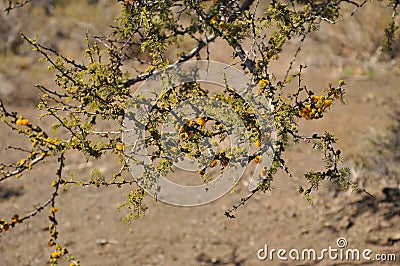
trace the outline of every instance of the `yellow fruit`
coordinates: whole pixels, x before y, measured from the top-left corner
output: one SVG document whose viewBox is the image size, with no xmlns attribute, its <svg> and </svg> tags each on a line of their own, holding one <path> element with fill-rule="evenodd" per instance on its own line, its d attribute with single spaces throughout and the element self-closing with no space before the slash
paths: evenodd
<svg viewBox="0 0 400 266">
<path fill-rule="evenodd" d="M 226 167 L 228 165 L 229 161 L 226 159 L 222 159 L 220 163 L 222 165 L 220 166 Z"/>
<path fill-rule="evenodd" d="M 118 144 L 117 143 L 116 148 L 118 151 L 122 151 L 123 149 L 123 145 L 122 144 Z"/>
<path fill-rule="evenodd" d="M 6 222 L 2 225 L 1 229 L 4 231 L 10 230 L 9 229 L 10 227 L 8 223 Z"/>
<path fill-rule="evenodd" d="M 205 117 L 200 117 L 197 119 L 197 123 L 202 126 L 205 125 L 206 121 Z"/>
<path fill-rule="evenodd" d="M 265 88 L 269 83 L 269 81 L 265 79 L 261 79 L 259 82 L 259 87 L 261 88 Z"/>
<path fill-rule="evenodd" d="M 214 167 L 216 166 L 217 162 L 217 161 L 215 158 L 209 165 L 209 167 L 213 168 Z"/>
<path fill-rule="evenodd" d="M 62 255 L 68 254 L 68 252 L 67 248 L 63 247 L 61 250 Z"/>
<path fill-rule="evenodd" d="M 299 110 L 299 115 L 303 117 L 307 120 L 310 120 L 311 119 L 310 112 L 310 105 L 305 105 L 305 107 Z"/>
<path fill-rule="evenodd" d="M 57 235 L 57 231 L 54 229 L 50 232 L 50 236 L 53 237 Z"/>
<path fill-rule="evenodd" d="M 187 139 L 188 138 L 188 134 L 185 132 L 183 133 L 181 133 L 180 136 L 181 139 Z"/>
<path fill-rule="evenodd" d="M 48 242 L 48 246 L 51 247 L 55 245 L 55 243 L 53 239 L 52 239 Z"/>
<path fill-rule="evenodd" d="M 61 256 L 61 252 L 57 251 L 55 251 L 51 253 L 51 258 L 59 258 Z"/>
<path fill-rule="evenodd" d="M 211 18 L 211 23 L 216 24 L 219 20 L 217 16 L 215 16 Z"/>
<path fill-rule="evenodd" d="M 260 140 L 256 140 L 255 145 L 260 148 L 262 145 L 261 141 Z"/>
<path fill-rule="evenodd" d="M 312 102 L 316 102 L 321 98 L 318 96 L 312 96 L 311 100 Z"/>
<path fill-rule="evenodd" d="M 11 222 L 15 224 L 16 222 L 17 224 L 19 220 L 19 216 L 16 214 L 12 217 Z"/>
<path fill-rule="evenodd" d="M 333 100 L 327 99 L 323 101 L 325 102 L 324 103 L 325 107 L 329 107 L 331 105 L 332 101 Z"/>
<path fill-rule="evenodd" d="M 18 125 L 27 126 L 29 124 L 29 120 L 28 119 L 24 119 L 23 116 L 19 116 L 21 117 L 15 122 L 17 126 Z"/>
</svg>

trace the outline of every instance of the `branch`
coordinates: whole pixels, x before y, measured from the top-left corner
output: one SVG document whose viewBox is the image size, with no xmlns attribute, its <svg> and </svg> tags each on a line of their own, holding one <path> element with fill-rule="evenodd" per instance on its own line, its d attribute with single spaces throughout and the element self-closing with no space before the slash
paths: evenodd
<svg viewBox="0 0 400 266">
<path fill-rule="evenodd" d="M 255 62 L 252 60 L 248 58 L 248 56 L 240 44 L 235 39 L 230 42 L 230 43 L 235 50 L 236 54 L 237 54 L 244 64 L 250 71 L 250 72 L 254 74 L 255 70 Z M 246 0 L 239 9 L 239 11 L 233 14 L 229 17 L 228 22 L 231 22 L 236 19 L 237 15 L 242 13 L 250 8 L 250 7 L 254 2 L 256 0 Z"/>
<path fill-rule="evenodd" d="M 52 194 L 51 198 L 49 199 L 40 206 L 33 211 L 26 215 L 22 218 L 18 220 L 18 223 L 22 223 L 25 220 L 29 219 L 29 218 L 34 216 L 40 212 L 46 207 L 50 204 L 54 207 L 55 198 L 58 196 L 58 192 L 61 179 L 61 174 L 64 162 L 64 154 L 62 153 L 59 158 L 59 167 L 57 171 L 58 179 L 58 181 L 56 181 L 56 184 L 54 192 Z"/>
<path fill-rule="evenodd" d="M 7 15 L 9 14 L 11 10 L 22 7 L 29 3 L 33 1 L 34 0 L 24 0 L 24 2 L 17 2 L 13 5 L 12 1 L 10 0 L 8 2 L 8 6 L 4 11 Z"/>
<path fill-rule="evenodd" d="M 197 54 L 199 53 L 201 49 L 205 47 L 208 43 L 212 42 L 216 39 L 216 35 L 211 35 L 205 39 L 198 42 L 197 46 L 191 50 L 191 51 L 184 55 L 179 59 L 171 65 L 173 66 L 177 65 L 177 64 L 185 62 L 192 58 Z M 134 78 L 127 80 L 124 85 L 125 88 L 133 85 L 138 82 L 145 80 L 150 77 L 153 73 L 153 71 L 147 73 L 145 73 Z"/>
<path fill-rule="evenodd" d="M 235 215 L 232 214 L 232 212 L 236 211 L 240 206 L 245 205 L 245 204 L 253 195 L 261 189 L 258 187 L 253 190 L 245 197 L 241 198 L 240 202 L 232 206 L 229 210 L 225 211 L 224 215 L 228 218 L 232 218 L 230 219 L 236 218 Z"/>
<path fill-rule="evenodd" d="M 198 42 L 196 47 L 176 61 L 170 66 L 174 66 L 180 63 L 186 62 L 195 56 L 205 47 L 211 42 L 213 42 L 218 36 L 212 35 Z M 238 42 L 234 42 L 236 43 L 232 43 L 234 49 L 237 54 L 248 68 L 253 72 L 255 67 L 255 63 L 249 59 L 245 52 Z M 236 19 L 238 15 L 247 10 L 248 10 L 255 0 L 246 0 L 242 5 L 237 12 L 233 13 L 228 19 L 229 23 Z M 134 78 L 127 80 L 124 85 L 125 87 L 129 87 L 133 85 L 138 82 L 145 80 L 151 76 L 154 72 L 149 72 L 140 75 Z"/>
</svg>

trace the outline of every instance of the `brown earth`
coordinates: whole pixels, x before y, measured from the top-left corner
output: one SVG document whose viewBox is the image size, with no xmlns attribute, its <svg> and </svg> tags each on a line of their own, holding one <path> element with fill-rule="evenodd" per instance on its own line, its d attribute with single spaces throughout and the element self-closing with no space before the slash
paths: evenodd
<svg viewBox="0 0 400 266">
<path fill-rule="evenodd" d="M 384 177 L 372 177 L 355 163 L 359 155 L 365 152 L 368 145 L 367 137 L 378 132 L 386 132 L 393 102 L 398 102 L 400 98 L 400 70 L 397 59 L 389 60 L 376 52 L 379 45 L 380 31 L 386 17 L 379 4 L 375 3 L 373 7 L 367 7 L 348 22 L 333 26 L 327 25 L 306 42 L 299 61 L 309 65 L 304 74 L 304 82 L 316 89 L 326 87 L 328 82 L 345 79 L 347 84 L 346 105 L 334 105 L 324 119 L 316 121 L 303 121 L 300 126 L 301 132 L 307 135 L 327 130 L 335 134 L 340 140 L 337 146 L 343 150 L 346 165 L 351 166 L 354 180 L 363 180 L 362 186 L 376 197 L 369 197 L 366 193 L 340 192 L 335 186 L 325 183 L 315 196 L 315 204 L 309 204 L 296 191 L 297 185 L 305 183 L 301 175 L 311 169 L 317 170 L 323 167 L 320 155 L 310 149 L 311 144 L 302 143 L 292 147 L 284 156 L 294 177 L 290 178 L 282 170 L 275 178 L 273 191 L 256 195 L 236 213 L 237 219 L 227 219 L 223 213 L 248 193 L 245 174 L 236 194 L 228 194 L 213 203 L 198 207 L 189 208 L 172 206 L 146 198 L 148 209 L 145 217 L 133 223 L 131 233 L 121 219 L 125 213 L 117 211 L 116 207 L 124 201 L 130 188 L 89 188 L 73 187 L 61 192 L 58 202 L 59 240 L 84 265 L 398 265 L 400 258 L 400 204 L 399 185 L 395 180 Z M 52 84 L 44 65 L 35 63 L 36 59 L 23 44 L 17 56 L 1 54 L 0 75 L 1 99 L 7 103 L 9 108 L 34 117 L 38 94 L 31 86 L 37 83 Z M 58 48 L 73 56 L 79 56 L 71 50 L 83 50 L 80 40 L 89 24 L 93 31 L 100 31 L 105 28 L 97 14 L 90 19 L 86 16 L 95 10 L 88 4 L 87 10 L 79 9 L 76 3 L 55 11 L 60 17 L 52 17 L 44 27 L 27 23 L 18 16 L 4 17 L 15 31 L 28 31 L 35 29 L 48 36 L 47 42 L 54 41 Z M 46 265 L 52 249 L 47 246 L 49 235 L 46 209 L 28 222 L 0 235 L 0 265 Z M 45 166 L 18 180 L 8 180 L 0 184 L 0 218 L 10 217 L 15 213 L 28 213 L 34 206 L 47 200 L 52 191 L 49 185 L 54 178 L 55 162 L 49 161 Z M 267 244 L 270 249 L 314 249 L 318 252 L 325 248 L 337 248 L 336 240 L 342 236 L 348 241 L 347 248 L 370 249 L 376 254 L 396 254 L 397 262 L 329 260 L 326 256 L 323 261 L 281 261 L 277 259 L 261 261 L 257 257 L 257 251 Z M 75 157 L 68 161 L 66 172 L 74 172 L 76 176 L 86 177 L 92 166 L 100 167 L 102 172 L 111 174 L 117 164 L 111 160 L 106 163 L 88 165 L 82 162 L 80 157 Z M 0 128 L 2 139 L 0 148 L 12 145 L 24 144 L 23 140 L 5 129 L 3 124 Z M 280 64 L 275 66 L 276 73 L 282 73 L 297 45 L 294 40 Z M 8 150 L 2 150 L 1 161 L 10 161 L 18 159 L 18 153 Z M 108 8 L 104 0 L 96 10 L 108 16 L 104 19 L 108 21 L 115 15 L 115 10 L 104 12 Z M 61 27 L 65 32 L 51 32 L 53 22 L 61 17 L 61 22 L 71 28 Z M 373 33 L 369 29 L 368 19 L 377 19 L 378 23 Z M 67 41 L 56 44 L 57 36 L 65 36 Z M 33 9 L 34 14 L 40 18 L 42 10 Z M 19 22 L 20 28 L 16 30 L 11 22 Z M 60 265 L 69 265 L 64 260 L 60 260 Z M 217 44 L 214 49 L 223 49 Z"/>
</svg>

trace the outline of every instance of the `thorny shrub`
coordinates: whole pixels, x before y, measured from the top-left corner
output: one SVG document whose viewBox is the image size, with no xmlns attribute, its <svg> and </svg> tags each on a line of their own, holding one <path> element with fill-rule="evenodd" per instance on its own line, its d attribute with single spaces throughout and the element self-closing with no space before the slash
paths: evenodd
<svg viewBox="0 0 400 266">
<path fill-rule="evenodd" d="M 56 120 L 51 129 L 41 127 L 31 122 L 29 115 L 13 113 L 0 101 L 1 121 L 17 134 L 23 135 L 32 143 L 29 150 L 19 150 L 24 154 L 19 161 L 9 164 L 0 163 L 0 182 L 16 176 L 19 182 L 23 182 L 23 175 L 29 175 L 29 171 L 52 157 L 58 158 L 59 165 L 55 172 L 55 180 L 50 184 L 54 189 L 48 200 L 27 214 L 14 216 L 0 221 L 0 232 L 5 232 L 29 219 L 46 208 L 50 208 L 48 219 L 50 236 L 48 245 L 54 249 L 50 256 L 50 263 L 55 265 L 62 256 L 75 265 L 79 263 L 58 240 L 57 199 L 60 190 L 67 186 L 134 186 L 122 207 L 131 209 L 126 221 L 143 216 L 145 208 L 142 203 L 146 193 L 135 181 L 124 179 L 122 174 L 129 170 L 124 158 L 124 147 L 121 140 L 125 110 L 137 85 L 146 80 L 155 72 L 168 66 L 196 59 L 209 59 L 217 52 L 209 45 L 217 40 L 222 40 L 231 53 L 234 65 L 243 69 L 259 88 L 258 93 L 272 104 L 277 136 L 274 146 L 275 152 L 271 167 L 262 171 L 262 182 L 247 196 L 224 214 L 233 219 L 235 210 L 251 198 L 255 193 L 269 191 L 272 187 L 274 174 L 280 169 L 292 175 L 281 156 L 289 144 L 303 141 L 309 143 L 311 148 L 321 151 L 326 168 L 324 171 L 309 171 L 303 176 L 309 183 L 308 187 L 299 187 L 298 191 L 312 202 L 312 194 L 324 180 L 329 180 L 345 188 L 360 189 L 349 179 L 349 170 L 341 166 L 342 158 L 341 151 L 335 148 L 336 138 L 329 132 L 307 136 L 298 135 L 298 121 L 320 119 L 338 103 L 343 103 L 345 81 L 341 80 L 329 83 L 326 88 L 315 91 L 302 83 L 302 65 L 297 72 L 291 68 L 308 34 L 318 30 L 321 23 L 335 23 L 343 19 L 341 11 L 346 5 L 354 8 L 352 15 L 369 1 L 350 1 L 346 0 L 322 1 L 298 0 L 294 1 L 222 0 L 204 1 L 194 0 L 166 1 L 144 0 L 126 0 L 115 3 L 121 6 L 121 11 L 107 36 L 86 36 L 87 49 L 83 53 L 82 64 L 70 59 L 32 37 L 22 33 L 22 38 L 48 63 L 51 73 L 55 73 L 54 87 L 36 86 L 43 94 L 38 107 L 43 112 L 41 119 L 51 118 Z M 151 157 L 164 158 L 158 126 L 167 112 L 180 101 L 208 93 L 207 89 L 194 82 L 167 92 L 168 97 L 161 98 L 153 120 L 147 126 L 149 146 L 153 146 Z M 120 156 L 121 168 L 110 177 L 106 177 L 96 168 L 89 179 L 80 179 L 74 176 L 64 176 L 63 171 L 66 157 L 75 149 L 89 158 L 101 159 L 112 154 Z M 202 116 L 180 127 L 182 144 L 192 147 L 207 134 L 225 134 L 221 126 Z M 242 106 L 240 97 L 227 87 L 215 96 L 229 104 L 246 122 L 249 140 L 260 150 L 263 146 L 251 110 Z M 299 40 L 298 50 L 283 79 L 278 80 L 269 67 L 271 62 L 277 61 L 287 42 L 294 37 Z M 386 32 L 384 47 L 389 48 L 393 44 L 399 1 L 386 1 L 393 14 Z M 229 154 L 220 152 L 210 164 L 211 168 L 219 165 L 222 172 L 229 159 Z M 33 1 L 6 1 L 8 6 L 5 12 L 19 12 L 12 10 Z M 171 171 L 172 161 L 159 160 L 157 167 L 166 172 Z M 113 122 L 115 131 L 102 131 L 99 125 L 103 121 Z M 185 155 L 197 157 L 196 148 L 180 149 Z M 249 157 L 249 161 L 259 162 L 261 158 L 255 153 Z M 214 123 L 211 129 L 205 130 L 206 123 Z M 206 181 L 203 169 L 197 172 Z M 195 44 L 189 49 L 184 48 L 190 43 Z M 66 133 L 56 134 L 61 129 Z"/>
</svg>

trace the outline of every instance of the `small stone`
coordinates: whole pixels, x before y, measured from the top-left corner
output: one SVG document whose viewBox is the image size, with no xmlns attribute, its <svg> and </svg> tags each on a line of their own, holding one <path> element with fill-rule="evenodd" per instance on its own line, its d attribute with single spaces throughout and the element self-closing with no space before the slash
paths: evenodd
<svg viewBox="0 0 400 266">
<path fill-rule="evenodd" d="M 303 234 L 307 234 L 310 232 L 306 229 L 302 229 L 301 232 L 302 236 Z"/>
<path fill-rule="evenodd" d="M 104 245 L 109 244 L 118 244 L 119 242 L 117 240 L 113 239 L 97 239 L 96 242 L 96 244 L 104 246 Z"/>
<path fill-rule="evenodd" d="M 344 218 L 346 219 L 342 219 L 339 223 L 338 226 L 339 224 L 339 228 L 346 229 L 348 229 L 354 225 L 353 221 L 352 221 L 348 218 Z"/>
<path fill-rule="evenodd" d="M 400 233 L 396 233 L 396 234 L 391 235 L 393 236 L 389 236 L 389 240 L 396 241 L 400 241 Z"/>
<path fill-rule="evenodd" d="M 389 228 L 393 227 L 393 223 L 389 221 L 383 220 L 385 221 L 381 221 L 379 225 L 381 229 L 382 228 Z"/>
</svg>

